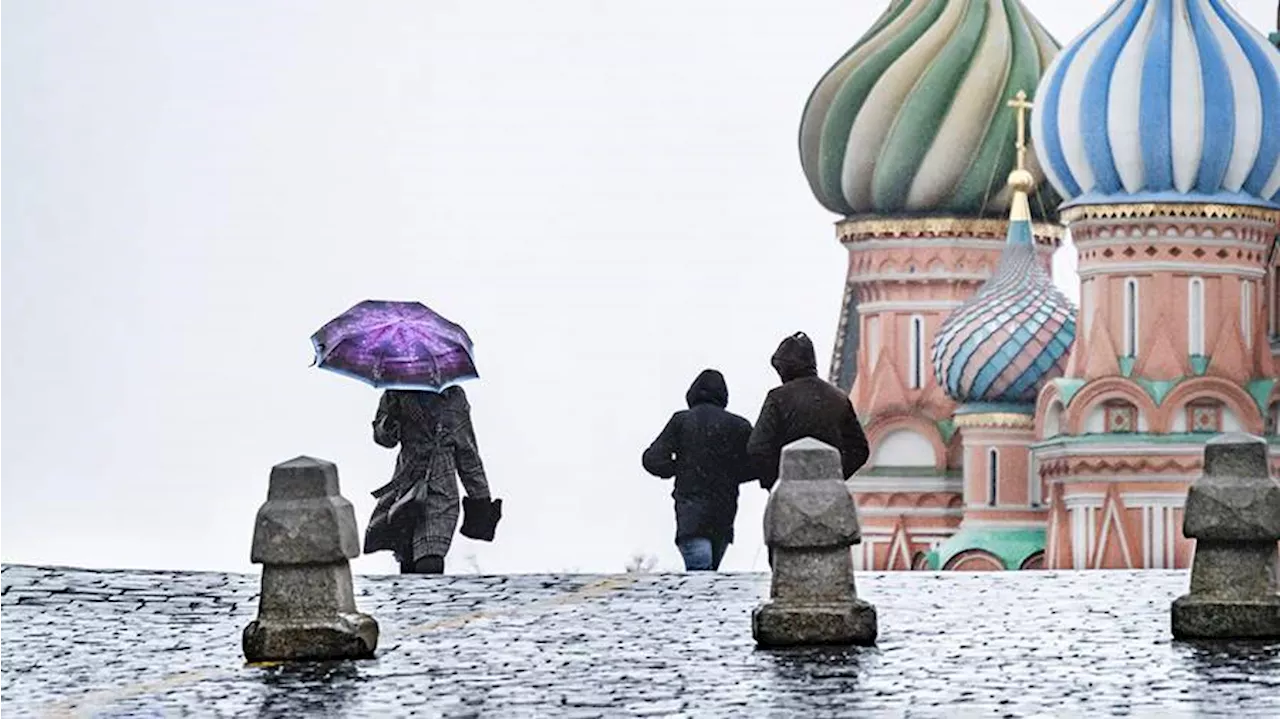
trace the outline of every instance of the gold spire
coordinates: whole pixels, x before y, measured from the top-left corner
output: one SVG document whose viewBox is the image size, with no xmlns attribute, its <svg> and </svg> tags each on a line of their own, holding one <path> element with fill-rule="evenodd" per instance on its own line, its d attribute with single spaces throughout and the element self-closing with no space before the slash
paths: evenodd
<svg viewBox="0 0 1280 719">
<path fill-rule="evenodd" d="M 1015 110 L 1017 131 L 1016 146 L 1016 167 L 1009 175 L 1007 183 L 1013 191 L 1010 215 L 1010 221 L 1030 220 L 1030 215 L 1027 194 L 1033 190 L 1035 185 L 1034 178 L 1025 166 L 1027 144 L 1026 139 L 1026 113 L 1034 106 L 1027 98 L 1025 91 L 1019 89 L 1013 100 L 1008 101 L 1007 105 Z"/>
</svg>

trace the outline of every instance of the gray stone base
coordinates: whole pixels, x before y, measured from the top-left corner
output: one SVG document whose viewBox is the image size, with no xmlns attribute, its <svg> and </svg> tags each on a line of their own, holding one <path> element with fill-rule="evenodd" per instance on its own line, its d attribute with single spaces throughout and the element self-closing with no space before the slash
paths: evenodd
<svg viewBox="0 0 1280 719">
<path fill-rule="evenodd" d="M 1280 596 L 1250 601 L 1204 599 L 1185 595 L 1172 602 L 1172 632 L 1176 639 L 1251 639 L 1280 638 Z"/>
<path fill-rule="evenodd" d="M 859 598 L 850 602 L 801 604 L 768 603 L 756 609 L 752 614 L 753 635 L 758 645 L 765 647 L 777 647 L 832 644 L 837 645 L 874 645 L 878 631 L 875 607 Z"/>
<path fill-rule="evenodd" d="M 271 661 L 298 661 L 371 658 L 376 648 L 379 631 L 377 623 L 372 617 L 357 613 L 346 613 L 328 617 L 278 619 L 274 618 L 259 618 L 248 625 L 243 632 L 243 650 L 248 662 Z"/>
</svg>

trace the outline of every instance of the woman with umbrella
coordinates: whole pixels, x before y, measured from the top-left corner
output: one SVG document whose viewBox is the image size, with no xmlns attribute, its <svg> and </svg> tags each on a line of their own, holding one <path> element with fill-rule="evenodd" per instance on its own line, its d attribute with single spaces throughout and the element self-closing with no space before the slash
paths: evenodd
<svg viewBox="0 0 1280 719">
<path fill-rule="evenodd" d="M 401 447 L 392 480 L 372 493 L 378 501 L 366 531 L 364 552 L 394 551 L 402 573 L 442 574 L 459 516 L 458 478 L 465 489 L 463 535 L 491 542 L 501 511 L 501 500 L 492 500 L 473 430 L 467 398 L 459 382 L 477 378 L 470 339 L 464 330 L 421 304 L 366 301 L 327 324 L 312 337 L 320 367 L 358 378 L 384 390 L 373 424 L 374 441 L 387 448 Z"/>
</svg>

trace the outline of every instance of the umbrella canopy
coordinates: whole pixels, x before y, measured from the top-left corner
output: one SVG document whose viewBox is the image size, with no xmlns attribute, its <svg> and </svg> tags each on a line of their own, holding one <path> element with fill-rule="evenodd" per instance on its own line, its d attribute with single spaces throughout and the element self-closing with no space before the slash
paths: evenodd
<svg viewBox="0 0 1280 719">
<path fill-rule="evenodd" d="M 323 326 L 311 338 L 316 354 L 315 364 L 321 368 L 358 379 L 378 388 L 440 391 L 447 387 L 478 376 L 474 363 L 472 342 L 464 329 L 420 303 L 368 300 L 358 304 Z"/>
</svg>

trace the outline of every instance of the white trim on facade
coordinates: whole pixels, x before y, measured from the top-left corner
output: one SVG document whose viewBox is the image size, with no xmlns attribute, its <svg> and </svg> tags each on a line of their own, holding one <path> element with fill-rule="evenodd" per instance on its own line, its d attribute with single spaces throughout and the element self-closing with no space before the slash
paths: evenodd
<svg viewBox="0 0 1280 719">
<path fill-rule="evenodd" d="M 1206 265 L 1202 262 L 1162 262 L 1116 263 L 1106 262 L 1078 269 L 1081 278 L 1102 275 L 1107 276 L 1120 274 L 1143 273 L 1184 273 L 1191 269 L 1203 271 L 1210 270 L 1213 274 L 1242 276 L 1256 279 L 1265 277 L 1265 272 L 1253 266 L 1228 264 L 1218 265 Z"/>
<path fill-rule="evenodd" d="M 990 274 L 986 274 L 967 272 L 944 272 L 940 273 L 914 272 L 873 272 L 869 273 L 855 273 L 849 276 L 850 284 L 862 284 L 878 282 L 890 282 L 894 281 L 907 282 L 935 281 L 939 282 L 962 281 L 982 282 L 989 278 Z"/>
<path fill-rule="evenodd" d="M 963 508 L 913 507 L 859 507 L 858 514 L 863 517 L 897 517 L 901 516 L 912 517 L 961 517 L 964 513 Z"/>
<path fill-rule="evenodd" d="M 970 518 L 966 518 L 962 524 L 962 528 L 990 528 L 1019 529 L 1034 529 L 1045 528 L 1047 525 L 1047 519 L 1043 520 L 1035 520 L 1015 519 L 1003 520 Z"/>
<path fill-rule="evenodd" d="M 961 494 L 963 490 L 963 479 L 959 477 L 926 477 L 904 476 L 900 477 L 884 476 L 866 477 L 856 476 L 846 481 L 846 485 L 852 493 L 946 493 Z"/>
<path fill-rule="evenodd" d="M 949 311 L 956 308 L 964 303 L 954 300 L 877 300 L 858 304 L 859 313 L 867 314 L 885 312 Z"/>
</svg>

